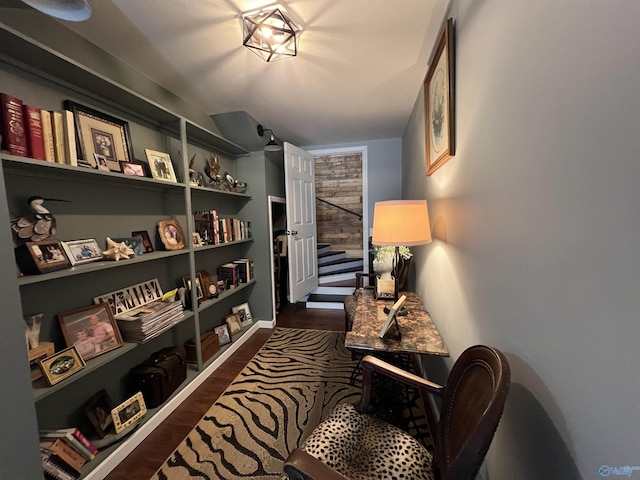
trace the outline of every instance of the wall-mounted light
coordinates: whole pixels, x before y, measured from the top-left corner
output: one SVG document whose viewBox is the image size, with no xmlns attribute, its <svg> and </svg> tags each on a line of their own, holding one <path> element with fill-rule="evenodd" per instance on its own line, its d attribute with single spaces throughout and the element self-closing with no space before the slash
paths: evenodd
<svg viewBox="0 0 640 480">
<path fill-rule="evenodd" d="M 22 0 L 24 3 L 41 12 L 56 18 L 69 21 L 83 21 L 88 19 L 91 15 L 91 8 L 86 0 Z"/>
<path fill-rule="evenodd" d="M 279 60 L 297 55 L 300 29 L 280 8 L 267 9 L 243 13 L 243 45 L 268 62 Z"/>
<path fill-rule="evenodd" d="M 273 130 L 265 128 L 261 125 L 257 125 L 257 132 L 260 137 L 263 137 L 266 132 L 270 132 L 270 139 L 266 145 L 263 148 L 264 151 L 271 151 L 273 152 L 282 150 L 282 146 L 277 143 L 274 138 Z"/>
</svg>

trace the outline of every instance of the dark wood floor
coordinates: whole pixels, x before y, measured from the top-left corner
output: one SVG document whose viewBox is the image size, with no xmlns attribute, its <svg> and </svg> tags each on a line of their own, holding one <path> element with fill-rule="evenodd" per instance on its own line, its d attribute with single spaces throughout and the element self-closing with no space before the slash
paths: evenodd
<svg viewBox="0 0 640 480">
<path fill-rule="evenodd" d="M 138 480 L 149 479 L 187 435 L 221 394 L 261 347 L 274 330 L 268 329 L 260 329 L 235 353 L 201 385 L 117 467 L 105 478 L 109 480 Z M 344 310 L 322 310 L 306 309 L 298 304 L 286 305 L 278 316 L 277 325 L 283 327 L 316 329 L 321 330 L 344 330 Z"/>
</svg>

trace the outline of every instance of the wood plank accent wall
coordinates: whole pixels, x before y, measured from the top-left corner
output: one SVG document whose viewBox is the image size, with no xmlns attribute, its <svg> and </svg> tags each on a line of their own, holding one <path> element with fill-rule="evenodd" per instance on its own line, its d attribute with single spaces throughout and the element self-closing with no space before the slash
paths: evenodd
<svg viewBox="0 0 640 480">
<path fill-rule="evenodd" d="M 315 163 L 316 197 L 323 199 L 359 214 L 363 213 L 362 196 L 362 156 L 360 152 L 335 155 L 315 156 Z M 319 243 L 330 243 L 333 250 L 345 250 L 349 257 L 362 257 L 362 223 L 358 217 L 321 202 L 316 202 L 317 230 Z"/>
</svg>

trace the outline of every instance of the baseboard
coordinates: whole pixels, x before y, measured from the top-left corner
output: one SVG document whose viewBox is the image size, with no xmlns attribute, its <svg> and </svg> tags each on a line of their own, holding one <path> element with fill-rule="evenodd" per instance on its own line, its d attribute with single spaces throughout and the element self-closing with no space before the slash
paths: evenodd
<svg viewBox="0 0 640 480">
<path fill-rule="evenodd" d="M 94 469 L 82 479 L 102 480 L 121 462 L 157 427 L 191 394 L 216 370 L 254 334 L 261 328 L 272 328 L 260 326 L 264 323 L 272 323 L 259 321 L 254 324 L 248 331 L 226 349 L 209 365 L 201 372 L 186 386 L 160 408 L 151 419 L 142 425 L 125 441 Z"/>
</svg>

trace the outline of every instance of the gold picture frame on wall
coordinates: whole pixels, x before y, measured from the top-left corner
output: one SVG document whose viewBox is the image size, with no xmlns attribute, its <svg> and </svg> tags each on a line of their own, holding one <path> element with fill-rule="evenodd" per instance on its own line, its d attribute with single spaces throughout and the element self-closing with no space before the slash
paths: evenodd
<svg viewBox="0 0 640 480">
<path fill-rule="evenodd" d="M 424 93 L 426 148 L 426 174 L 431 175 L 454 155 L 456 147 L 455 122 L 455 40 L 453 19 L 448 19 L 445 24 L 424 82 Z"/>
</svg>

